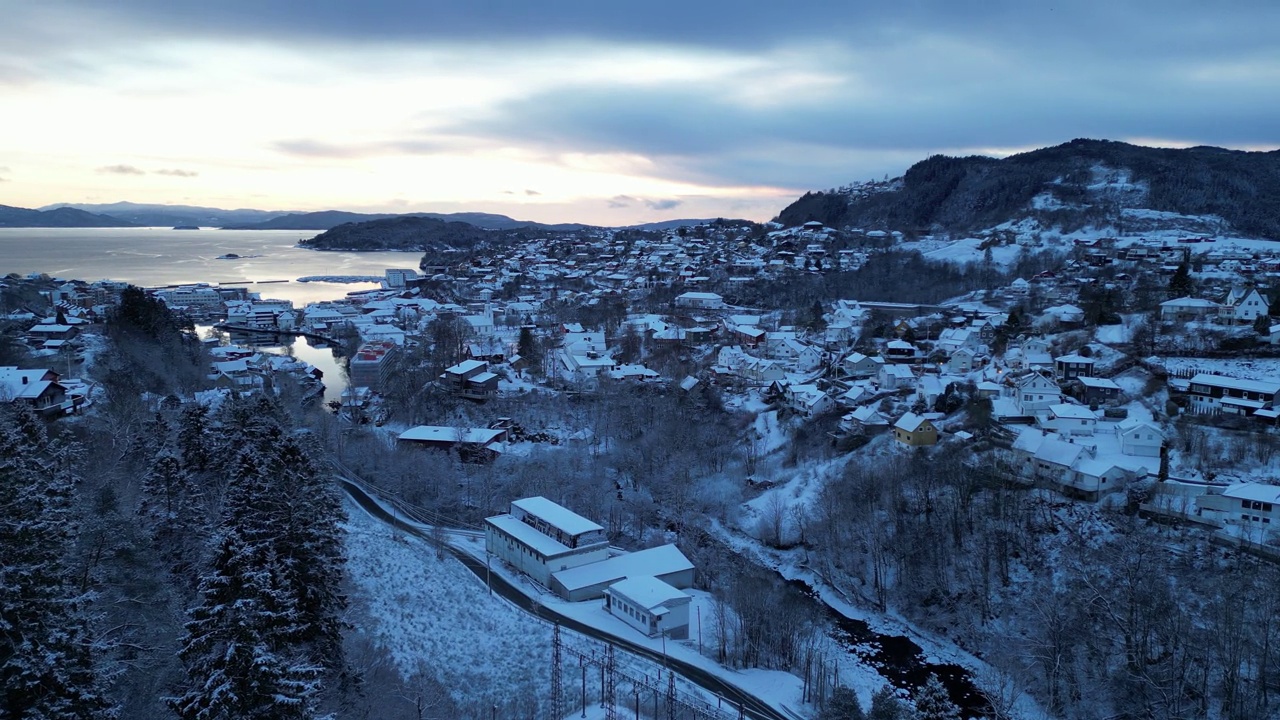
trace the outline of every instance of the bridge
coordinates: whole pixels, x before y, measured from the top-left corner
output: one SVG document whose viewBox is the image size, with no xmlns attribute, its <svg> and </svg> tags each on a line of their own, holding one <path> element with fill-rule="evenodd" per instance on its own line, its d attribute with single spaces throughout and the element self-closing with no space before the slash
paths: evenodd
<svg viewBox="0 0 1280 720">
<path fill-rule="evenodd" d="M 254 327 L 224 323 L 218 323 L 213 326 L 216 330 L 229 331 L 260 334 L 298 336 L 336 346 L 341 344 L 338 340 L 316 333 L 299 330 L 290 330 L 278 328 L 270 328 Z"/>
</svg>

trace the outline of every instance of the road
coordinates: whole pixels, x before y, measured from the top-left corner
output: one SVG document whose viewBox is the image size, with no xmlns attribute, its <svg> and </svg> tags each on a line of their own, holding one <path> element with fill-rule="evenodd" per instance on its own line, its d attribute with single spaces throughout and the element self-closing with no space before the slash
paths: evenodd
<svg viewBox="0 0 1280 720">
<path fill-rule="evenodd" d="M 559 613 L 522 592 L 499 573 L 489 573 L 484 563 L 461 550 L 450 546 L 449 551 L 483 582 L 487 579 L 494 591 L 520 609 L 544 621 L 558 624 L 562 627 L 605 642 L 673 669 L 682 676 L 706 690 L 722 697 L 735 708 L 740 706 L 748 717 L 754 720 L 794 720 L 748 692 L 696 666 L 610 634 Z M 349 497 L 373 517 L 402 531 L 429 541 L 430 537 L 418 527 L 407 524 L 389 514 L 358 485 L 344 478 L 340 478 L 341 487 Z"/>
</svg>

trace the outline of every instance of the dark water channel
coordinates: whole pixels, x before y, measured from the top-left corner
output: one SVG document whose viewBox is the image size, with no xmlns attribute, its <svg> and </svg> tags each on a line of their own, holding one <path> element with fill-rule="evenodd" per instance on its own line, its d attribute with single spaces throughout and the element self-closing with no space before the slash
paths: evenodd
<svg viewBox="0 0 1280 720">
<path fill-rule="evenodd" d="M 779 574 L 783 581 L 818 605 L 835 627 L 834 637 L 852 653 L 896 687 L 911 691 L 925 683 L 931 675 L 936 675 L 947 690 L 951 700 L 961 709 L 963 717 L 986 717 L 991 715 L 992 708 L 986 698 L 974 683 L 971 673 L 965 668 L 955 663 L 932 663 L 927 660 L 921 647 L 908 637 L 878 633 L 870 628 L 866 622 L 846 617 L 826 604 L 812 586 L 801 580 L 787 580 Z"/>
</svg>

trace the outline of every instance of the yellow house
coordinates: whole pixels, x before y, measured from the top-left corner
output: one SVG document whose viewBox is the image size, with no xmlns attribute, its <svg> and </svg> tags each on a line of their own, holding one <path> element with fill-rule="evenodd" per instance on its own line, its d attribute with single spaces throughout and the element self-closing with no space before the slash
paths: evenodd
<svg viewBox="0 0 1280 720">
<path fill-rule="evenodd" d="M 936 444 L 938 440 L 938 431 L 931 421 L 917 414 L 908 412 L 894 424 L 893 431 L 895 440 L 905 445 L 913 447 L 918 446 L 927 446 Z"/>
</svg>

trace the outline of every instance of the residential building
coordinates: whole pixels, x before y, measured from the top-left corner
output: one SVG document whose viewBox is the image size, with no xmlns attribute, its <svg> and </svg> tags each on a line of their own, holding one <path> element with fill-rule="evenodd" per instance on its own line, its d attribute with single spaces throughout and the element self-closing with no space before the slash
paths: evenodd
<svg viewBox="0 0 1280 720">
<path fill-rule="evenodd" d="M 1280 392 L 1280 380 L 1273 379 L 1261 380 L 1249 380 L 1227 376 L 1202 373 L 1194 376 L 1189 382 L 1190 410 L 1198 414 L 1214 414 L 1219 412 L 1246 415 L 1251 415 L 1259 409 L 1270 409 L 1274 407 Z"/>
<path fill-rule="evenodd" d="M 723 297 L 715 293 L 705 292 L 687 292 L 674 298 L 676 307 L 711 309 L 716 309 L 725 307 Z"/>
<path fill-rule="evenodd" d="M 908 412 L 897 421 L 893 427 L 894 439 L 901 444 L 912 447 L 935 445 L 938 440 L 938 432 L 932 422 L 923 416 Z"/>
<path fill-rule="evenodd" d="M 466 360 L 446 369 L 439 377 L 440 384 L 457 397 L 483 401 L 497 397 L 499 376 L 489 370 L 488 362 L 479 360 Z"/>
<path fill-rule="evenodd" d="M 608 556 L 608 541 L 603 527 L 541 496 L 512 501 L 509 513 L 487 518 L 485 522 L 486 550 L 548 588 L 552 573 L 605 560 Z"/>
<path fill-rule="evenodd" d="M 1046 410 L 1051 406 L 1061 403 L 1061 390 L 1054 382 L 1037 372 L 1028 374 L 1016 382 L 1015 389 L 1015 400 L 1024 415 L 1032 415 L 1039 411 Z"/>
<path fill-rule="evenodd" d="M 1182 297 L 1160 303 L 1160 316 L 1162 320 L 1183 322 L 1187 321 L 1208 319 L 1218 316 L 1220 311 L 1218 303 L 1206 299 L 1187 297 Z"/>
<path fill-rule="evenodd" d="M 1072 380 L 1078 377 L 1093 377 L 1095 362 L 1093 358 L 1074 354 L 1057 357 L 1054 361 L 1055 373 L 1060 381 Z"/>
<path fill-rule="evenodd" d="M 1145 421 L 1128 420 L 1118 423 L 1115 429 L 1116 434 L 1121 444 L 1121 452 L 1127 455 L 1150 457 L 1159 457 L 1163 439 L 1162 431 L 1153 424 Z"/>
<path fill-rule="evenodd" d="M 1269 300 L 1255 288 L 1232 288 L 1225 297 L 1219 307 L 1219 319 L 1229 324 L 1252 324 L 1259 316 L 1267 316 L 1269 312 Z"/>
<path fill-rule="evenodd" d="M 1073 386 L 1077 399 L 1089 406 L 1096 406 L 1118 402 L 1123 396 L 1122 388 L 1110 379 L 1085 376 L 1076 377 Z"/>
<path fill-rule="evenodd" d="M 1197 503 L 1202 515 L 1218 519 L 1226 524 L 1237 525 L 1243 529 L 1254 530 L 1264 537 L 1280 530 L 1280 486 L 1253 482 L 1230 485 L 1219 495 L 1208 495 L 1198 498 Z"/>
<path fill-rule="evenodd" d="M 15 366 L 0 367 L 0 402 L 26 404 L 39 414 L 59 414 L 72 410 L 75 404 L 73 399 L 69 399 L 66 386 L 59 382 L 60 378 L 59 374 L 49 369 L 20 369 Z"/>
<path fill-rule="evenodd" d="M 398 347 L 394 342 L 387 340 L 366 342 L 357 351 L 354 357 L 349 359 L 348 372 L 351 386 L 367 387 L 377 392 L 384 389 L 391 365 L 398 354 Z"/>
<path fill-rule="evenodd" d="M 1087 408 L 1082 406 L 1059 403 L 1050 406 L 1037 416 L 1037 421 L 1041 428 L 1052 431 L 1064 436 L 1093 436 L 1096 430 L 1097 416 Z"/>
</svg>

